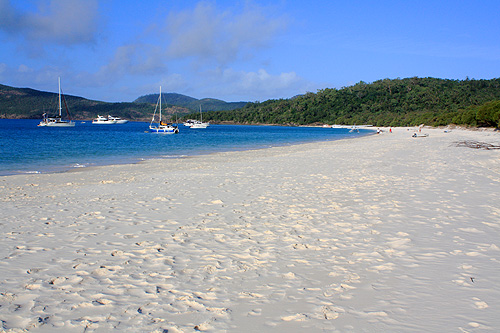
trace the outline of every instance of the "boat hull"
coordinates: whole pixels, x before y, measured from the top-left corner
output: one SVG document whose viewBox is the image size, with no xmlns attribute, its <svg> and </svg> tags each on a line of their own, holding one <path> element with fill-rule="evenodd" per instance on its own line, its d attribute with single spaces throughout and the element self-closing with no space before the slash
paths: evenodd
<svg viewBox="0 0 500 333">
<path fill-rule="evenodd" d="M 107 120 L 112 121 L 113 121 L 117 124 L 125 124 L 129 122 L 129 120 L 120 118 L 121 117 L 116 117 L 109 115 L 108 114 Z"/>
<path fill-rule="evenodd" d="M 178 128 L 174 128 L 172 127 L 166 128 L 150 127 L 149 130 L 151 133 L 168 134 L 176 134 L 179 132 Z"/>
<path fill-rule="evenodd" d="M 110 125 L 117 124 L 117 121 L 111 121 L 107 120 L 101 121 L 95 121 L 95 119 L 92 123 L 92 124 L 103 125 Z"/>
<path fill-rule="evenodd" d="M 198 129 L 207 128 L 209 125 L 206 123 L 197 123 L 193 124 L 190 128 L 194 129 Z"/>
<path fill-rule="evenodd" d="M 43 122 L 43 121 L 38 124 L 39 127 L 74 127 L 76 123 L 72 122 Z"/>
</svg>

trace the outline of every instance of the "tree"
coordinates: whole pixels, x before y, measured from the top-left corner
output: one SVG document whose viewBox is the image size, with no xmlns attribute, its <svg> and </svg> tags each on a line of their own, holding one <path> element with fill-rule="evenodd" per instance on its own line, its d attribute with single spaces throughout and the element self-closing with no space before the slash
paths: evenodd
<svg viewBox="0 0 500 333">
<path fill-rule="evenodd" d="M 500 127 L 500 100 L 494 101 L 486 103 L 482 105 L 477 108 L 476 119 L 479 125 L 496 127 Z"/>
</svg>

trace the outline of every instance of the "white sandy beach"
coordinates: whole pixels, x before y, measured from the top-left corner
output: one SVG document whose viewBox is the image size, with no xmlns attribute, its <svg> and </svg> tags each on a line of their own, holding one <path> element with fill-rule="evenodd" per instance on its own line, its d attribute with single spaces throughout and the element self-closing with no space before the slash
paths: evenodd
<svg viewBox="0 0 500 333">
<path fill-rule="evenodd" d="M 398 127 L 391 133 L 344 140 L 186 158 L 149 161 L 139 164 L 80 169 L 71 172 L 0 177 L 1 216 L 0 221 L 0 328 L 7 332 L 224 332 L 492 332 L 500 329 L 500 150 L 482 150 L 456 146 L 456 141 L 473 140 L 500 145 L 500 132 L 455 130 L 445 134 L 442 129 L 423 129 L 430 137 L 411 138 L 412 131 Z"/>
</svg>

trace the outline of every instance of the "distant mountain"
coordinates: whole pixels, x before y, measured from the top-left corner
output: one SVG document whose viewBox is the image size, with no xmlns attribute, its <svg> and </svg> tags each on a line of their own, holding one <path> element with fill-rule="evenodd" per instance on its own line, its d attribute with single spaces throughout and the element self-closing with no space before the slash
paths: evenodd
<svg viewBox="0 0 500 333">
<path fill-rule="evenodd" d="M 197 101 L 197 99 L 195 98 L 175 93 L 162 93 L 162 103 L 166 103 L 174 105 L 187 105 L 190 103 Z M 145 103 L 156 104 L 157 100 L 158 100 L 159 94 L 149 94 L 140 97 L 133 101 L 136 103 Z"/>
<path fill-rule="evenodd" d="M 221 100 L 209 98 L 199 99 L 175 93 L 162 93 L 162 104 L 172 105 L 186 108 L 196 112 L 201 107 L 203 111 L 225 111 L 237 109 L 244 107 L 249 102 L 226 102 Z M 137 103 L 147 103 L 154 104 L 158 101 L 159 94 L 148 94 L 150 95 L 145 95 L 138 98 L 133 102 Z"/>
<path fill-rule="evenodd" d="M 136 121 L 149 121 L 154 111 L 159 93 L 139 97 L 135 102 L 111 103 L 91 100 L 76 96 L 63 95 L 72 119 L 81 120 L 86 120 L 94 118 L 98 115 L 112 115 Z M 27 88 L 16 88 L 0 84 L 0 118 L 19 119 L 39 119 L 45 111 L 50 115 L 55 115 L 57 111 L 58 99 L 58 93 L 45 92 Z M 167 102 L 162 107 L 163 114 L 167 116 L 175 114 L 180 117 L 198 110 L 201 103 L 203 111 L 214 110 L 218 111 L 231 110 L 242 107 L 247 104 L 246 102 L 230 103 L 214 99 L 204 99 L 200 100 L 179 94 L 170 93 L 162 94 L 163 102 Z"/>
<path fill-rule="evenodd" d="M 58 102 L 58 93 L 45 92 L 27 88 L 16 88 L 4 85 L 0 85 L 0 118 L 21 119 L 34 119 L 41 118 L 44 112 L 54 116 L 57 112 Z M 90 100 L 80 97 L 68 95 L 63 95 L 63 106 L 65 102 L 70 112 L 72 119 L 83 120 L 95 118 L 98 114 L 105 115 L 109 114 L 133 120 L 145 120 L 149 121 L 154 110 L 154 106 L 150 104 L 140 103 L 110 103 Z M 188 110 L 183 111 L 188 113 Z"/>
</svg>

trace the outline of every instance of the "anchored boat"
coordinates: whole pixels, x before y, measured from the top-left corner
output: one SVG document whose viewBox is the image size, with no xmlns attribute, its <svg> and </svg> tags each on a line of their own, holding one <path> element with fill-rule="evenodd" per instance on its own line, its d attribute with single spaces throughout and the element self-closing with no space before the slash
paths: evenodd
<svg viewBox="0 0 500 333">
<path fill-rule="evenodd" d="M 58 79 L 59 86 L 58 111 L 58 115 L 51 117 L 47 116 L 47 113 L 43 113 L 42 120 L 37 126 L 44 127 L 74 127 L 75 123 L 71 121 L 69 111 L 65 99 L 64 100 L 66 111 L 69 120 L 62 120 L 62 106 L 61 99 L 62 95 L 61 91 L 60 76 Z"/>
<path fill-rule="evenodd" d="M 161 102 L 161 85 L 160 87 L 160 92 L 158 101 L 149 127 L 149 131 L 153 133 L 174 134 L 180 133 L 179 132 L 178 126 L 171 123 L 165 123 L 162 121 Z M 157 123 L 155 123 L 155 116 L 159 105 L 159 118 Z"/>
</svg>

